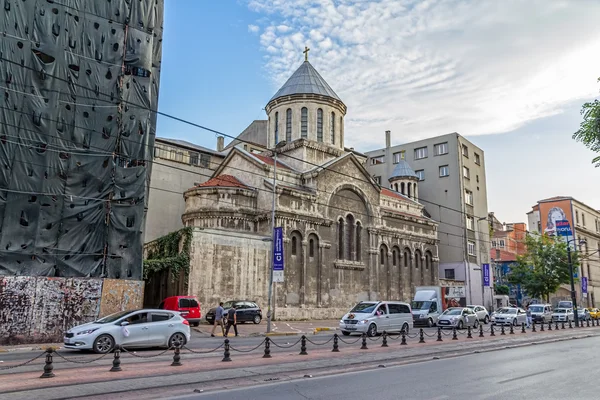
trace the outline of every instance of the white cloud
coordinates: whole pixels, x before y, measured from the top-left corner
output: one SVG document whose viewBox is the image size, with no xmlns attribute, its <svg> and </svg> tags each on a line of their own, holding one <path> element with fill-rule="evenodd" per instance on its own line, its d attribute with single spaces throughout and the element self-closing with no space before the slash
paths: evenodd
<svg viewBox="0 0 600 400">
<path fill-rule="evenodd" d="M 310 60 L 348 106 L 346 121 L 347 145 L 369 147 L 382 145 L 383 130 L 392 129 L 395 143 L 456 131 L 464 135 L 475 135 L 507 132 L 538 118 L 559 113 L 567 102 L 597 95 L 596 79 L 600 72 L 600 31 L 596 28 L 600 15 L 600 3 L 553 0 L 425 0 L 293 0 L 249 0 L 249 8 L 268 20 L 260 38 L 261 47 L 267 53 L 265 67 L 272 77 L 275 91 L 301 63 L 303 46 L 310 46 Z"/>
<path fill-rule="evenodd" d="M 248 31 L 252 33 L 258 33 L 260 31 L 260 27 L 259 26 L 250 24 L 249 26 L 248 24 Z"/>
</svg>

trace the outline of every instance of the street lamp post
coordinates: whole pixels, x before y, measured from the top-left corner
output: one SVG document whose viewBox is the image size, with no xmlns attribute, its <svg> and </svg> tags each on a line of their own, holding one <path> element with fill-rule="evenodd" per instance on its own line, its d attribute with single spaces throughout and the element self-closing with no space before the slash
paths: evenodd
<svg viewBox="0 0 600 400">
<path fill-rule="evenodd" d="M 575 325 L 577 327 L 579 327 L 579 320 L 577 307 L 576 294 L 574 282 L 574 276 L 573 265 L 571 256 L 571 252 L 570 243 L 576 241 L 576 239 L 572 239 L 567 241 L 567 251 L 570 276 L 571 296 L 571 300 L 573 304 Z M 579 243 L 580 245 L 587 242 L 584 240 L 580 240 Z"/>
<path fill-rule="evenodd" d="M 281 148 L 288 143 L 284 140 L 278 143 L 277 143 L 273 151 L 274 156 L 273 157 L 274 161 L 273 166 L 273 194 L 272 199 L 271 222 L 271 236 L 272 248 L 270 268 L 270 273 L 268 293 L 267 324 L 267 333 L 271 333 L 272 307 L 272 300 L 274 269 L 275 239 L 275 222 L 276 200 L 277 153 L 277 149 Z"/>
<path fill-rule="evenodd" d="M 484 268 L 482 264 L 481 268 L 481 272 L 482 276 L 481 275 L 482 295 L 482 305 L 485 306 L 485 289 L 484 272 Z M 489 217 L 479 217 L 477 221 L 478 225 L 481 221 L 489 219 L 487 218 Z M 485 245 L 480 246 L 485 249 L 486 254 L 489 254 Z M 488 274 L 491 274 L 491 264 L 488 268 Z M 485 243 L 480 238 L 479 240 L 480 244 Z M 480 235 L 483 232 L 479 231 Z M 481 250 L 480 252 L 480 257 L 481 255 Z M 491 276 L 490 278 L 490 283 L 491 281 Z M 491 241 L 491 238 L 488 239 Z"/>
</svg>

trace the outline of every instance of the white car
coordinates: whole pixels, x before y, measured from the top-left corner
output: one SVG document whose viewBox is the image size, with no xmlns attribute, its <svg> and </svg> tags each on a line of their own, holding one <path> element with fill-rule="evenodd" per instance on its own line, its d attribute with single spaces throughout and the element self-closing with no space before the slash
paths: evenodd
<svg viewBox="0 0 600 400">
<path fill-rule="evenodd" d="M 489 314 L 486 308 L 482 306 L 476 305 L 467 305 L 466 307 L 472 310 L 477 316 L 479 321 L 483 322 L 486 324 L 488 324 L 490 320 Z"/>
<path fill-rule="evenodd" d="M 67 331 L 64 336 L 64 347 L 70 349 L 92 350 L 97 353 L 103 354 L 112 351 L 117 344 L 126 348 L 171 347 L 177 343 L 184 344 L 190 341 L 190 329 L 189 322 L 181 316 L 179 312 L 154 309 L 143 309 L 132 311 L 124 311 L 109 315 L 96 321 L 77 326 Z"/>
<path fill-rule="evenodd" d="M 565 322 L 574 321 L 574 314 L 573 309 L 569 308 L 557 308 L 552 315 L 552 321 L 555 322 Z"/>
<path fill-rule="evenodd" d="M 525 310 L 520 308 L 512 307 L 504 307 L 493 313 L 492 312 L 491 321 L 493 325 L 510 325 L 517 326 L 527 323 L 527 316 Z"/>
</svg>

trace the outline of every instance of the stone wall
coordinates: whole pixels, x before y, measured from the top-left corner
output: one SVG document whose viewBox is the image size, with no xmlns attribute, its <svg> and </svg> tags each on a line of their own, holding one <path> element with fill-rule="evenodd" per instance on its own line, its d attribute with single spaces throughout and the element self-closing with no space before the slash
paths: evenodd
<svg viewBox="0 0 600 400">
<path fill-rule="evenodd" d="M 45 342 L 62 342 L 64 332 L 74 326 L 95 320 L 100 316 L 123 310 L 142 307 L 143 291 L 143 282 L 130 280 L 97 279 L 83 278 L 60 278 L 17 276 L 0 276 L 0 344 L 38 343 Z"/>
</svg>

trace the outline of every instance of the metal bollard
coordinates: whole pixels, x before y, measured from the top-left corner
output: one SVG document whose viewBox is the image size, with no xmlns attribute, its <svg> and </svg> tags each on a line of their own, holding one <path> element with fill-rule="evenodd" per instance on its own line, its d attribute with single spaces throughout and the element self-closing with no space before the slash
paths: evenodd
<svg viewBox="0 0 600 400">
<path fill-rule="evenodd" d="M 509 333 L 512 335 L 513 333 L 514 335 L 514 331 L 513 324 L 511 324 L 510 327 Z"/>
<path fill-rule="evenodd" d="M 403 330 L 401 332 L 401 345 L 407 345 L 406 337 L 406 333 L 403 328 Z"/>
<path fill-rule="evenodd" d="M 552 329 L 552 322 L 549 322 L 548 327 L 548 331 L 551 331 Z"/>
<path fill-rule="evenodd" d="M 339 348 L 338 341 L 339 339 L 337 334 L 338 333 L 334 334 L 333 343 L 333 347 L 332 352 L 339 352 Z"/>
<path fill-rule="evenodd" d="M 442 336 L 441 328 L 439 327 L 438 326 L 437 335 L 437 341 L 439 342 L 443 341 Z"/>
<path fill-rule="evenodd" d="M 52 354 L 55 350 L 52 348 L 47 348 L 46 351 L 46 355 L 44 369 L 44 373 L 39 377 L 42 378 L 51 378 L 56 376 L 53 372 L 53 358 Z"/>
<path fill-rule="evenodd" d="M 110 372 L 118 372 L 122 371 L 120 357 L 121 349 L 120 345 L 116 345 L 115 347 L 114 356 L 113 360 L 112 367 L 109 371 Z"/>
<path fill-rule="evenodd" d="M 536 324 L 535 321 L 532 325 L 532 332 L 536 332 Z"/>
<path fill-rule="evenodd" d="M 561 329 L 565 329 L 565 322 L 563 321 L 562 320 Z"/>
<path fill-rule="evenodd" d="M 363 333 L 362 336 L 362 344 L 361 349 L 368 349 L 366 339 L 367 337 L 365 333 Z"/>
<path fill-rule="evenodd" d="M 526 333 L 525 323 L 522 323 L 522 328 L 521 333 Z"/>
<path fill-rule="evenodd" d="M 299 354 L 300 355 L 306 355 L 308 354 L 306 350 L 306 336 L 304 335 L 302 335 L 301 340 L 301 350 Z"/>
<path fill-rule="evenodd" d="M 420 328 L 419 339 L 419 343 L 425 343 L 424 336 L 424 332 L 422 328 Z"/>
<path fill-rule="evenodd" d="M 457 333 L 457 331 L 455 327 L 453 327 L 453 335 L 452 340 L 458 340 Z"/>
<path fill-rule="evenodd" d="M 501 326 L 501 335 L 505 335 L 506 334 L 505 332 L 505 328 L 503 323 Z"/>
<path fill-rule="evenodd" d="M 559 328 L 558 321 L 555 321 L 555 330 L 559 330 Z"/>
<path fill-rule="evenodd" d="M 479 337 L 484 337 L 483 325 L 480 325 L 479 328 Z"/>
<path fill-rule="evenodd" d="M 381 347 L 388 347 L 387 340 L 387 333 L 385 330 L 382 335 L 382 343 Z"/>
<path fill-rule="evenodd" d="M 493 324 L 489 327 L 491 328 L 490 331 L 490 336 L 496 336 L 494 330 L 494 326 Z"/>
<path fill-rule="evenodd" d="M 467 326 L 467 338 L 471 339 L 473 338 L 472 336 L 471 327 L 469 326 Z"/>
<path fill-rule="evenodd" d="M 229 339 L 225 339 L 224 344 L 224 356 L 222 360 L 224 362 L 230 362 L 232 361 L 230 355 L 230 343 Z"/>
<path fill-rule="evenodd" d="M 265 346 L 263 358 L 272 358 L 271 353 L 270 347 L 270 343 L 271 339 L 268 337 L 266 337 L 265 340 Z"/>
<path fill-rule="evenodd" d="M 181 345 L 179 341 L 178 340 L 175 344 L 173 360 L 171 366 L 182 366 L 180 352 Z"/>
<path fill-rule="evenodd" d="M 590 327 L 590 321 L 588 318 L 587 323 L 587 327 Z"/>
<path fill-rule="evenodd" d="M 571 319 L 570 321 L 569 319 L 568 324 L 569 328 L 572 329 L 573 327 Z"/>
</svg>

